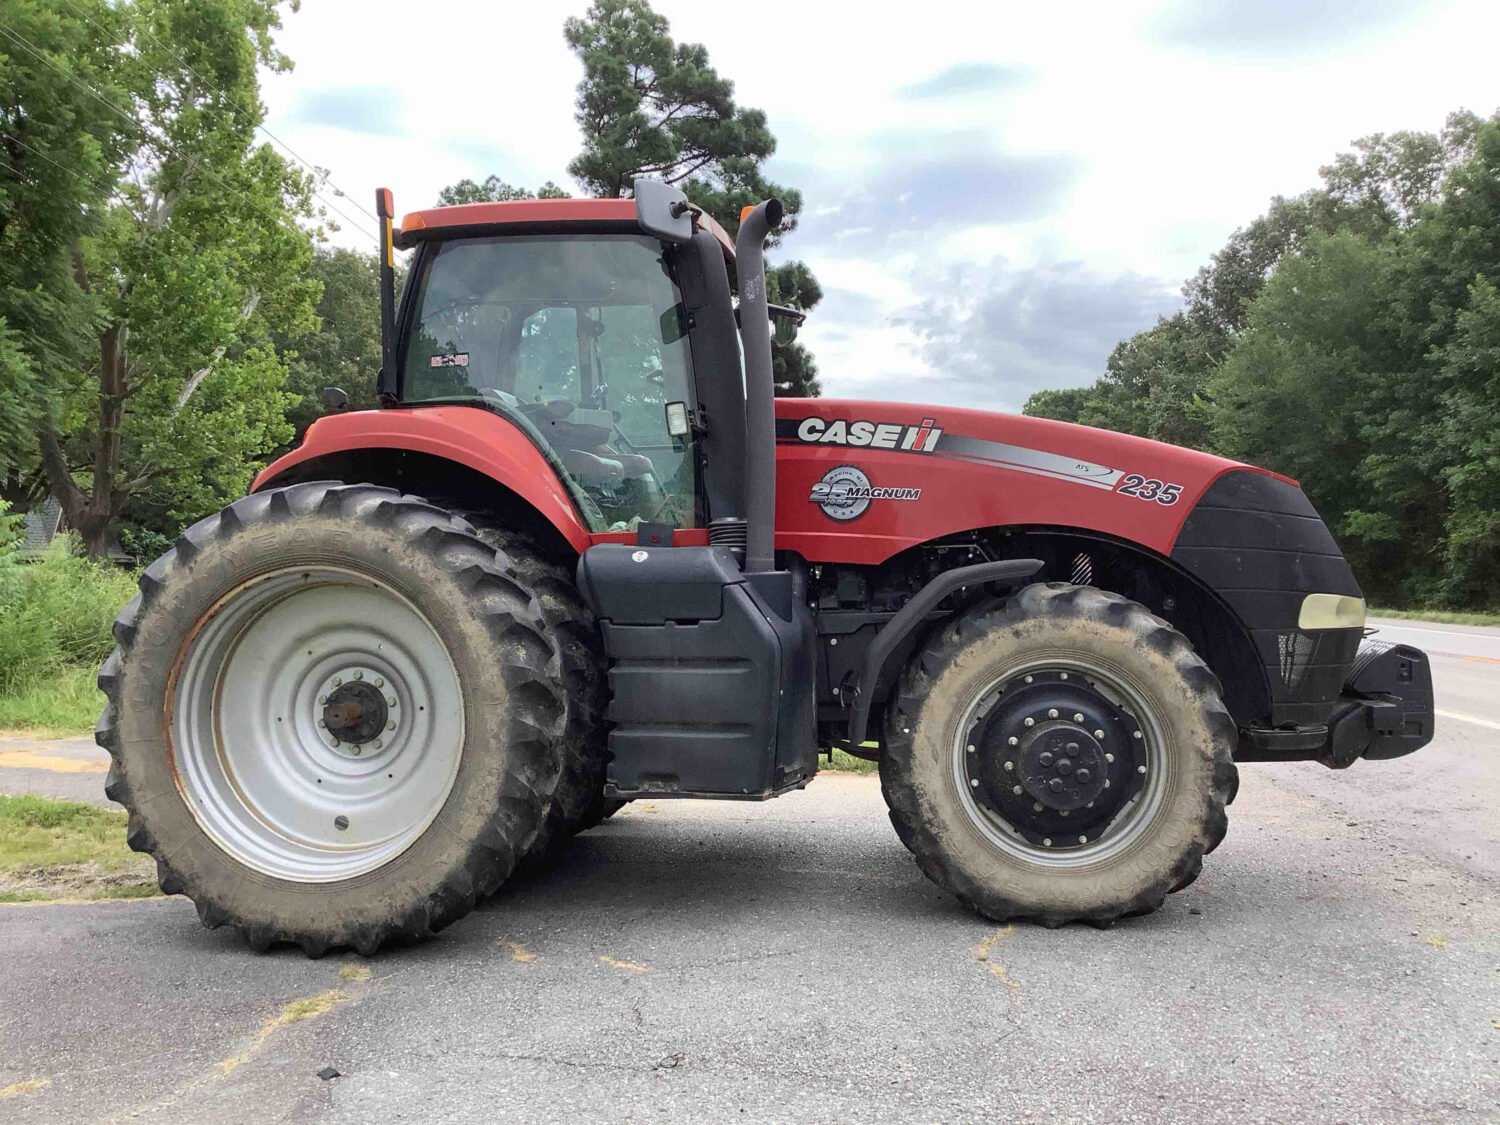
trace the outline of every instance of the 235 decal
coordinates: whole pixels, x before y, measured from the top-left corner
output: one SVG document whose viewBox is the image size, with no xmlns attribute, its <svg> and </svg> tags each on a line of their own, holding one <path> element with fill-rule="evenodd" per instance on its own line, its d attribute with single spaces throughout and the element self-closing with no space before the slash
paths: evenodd
<svg viewBox="0 0 1500 1125">
<path fill-rule="evenodd" d="M 1180 496 L 1182 485 L 1145 477 L 1139 474 L 1130 473 L 1123 478 L 1115 491 L 1120 495 L 1131 496 L 1144 501 L 1153 501 L 1166 506 L 1174 505 Z"/>
</svg>

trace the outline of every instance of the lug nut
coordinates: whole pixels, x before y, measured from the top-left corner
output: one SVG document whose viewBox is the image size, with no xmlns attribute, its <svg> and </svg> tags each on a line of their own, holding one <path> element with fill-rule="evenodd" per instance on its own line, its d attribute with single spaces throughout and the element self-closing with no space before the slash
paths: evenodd
<svg viewBox="0 0 1500 1125">
<path fill-rule="evenodd" d="M 1057 709 L 1053 708 L 1048 710 L 1048 717 L 1052 719 L 1058 718 L 1059 714 Z"/>
<path fill-rule="evenodd" d="M 332 685 L 336 687 L 341 685 L 342 681 L 341 677 L 337 676 L 334 676 L 331 681 Z"/>
<path fill-rule="evenodd" d="M 320 717 L 317 721 L 317 726 L 320 728 L 326 728 L 326 721 Z"/>
<path fill-rule="evenodd" d="M 1094 738 L 1102 740 L 1105 736 L 1103 729 L 1096 729 L 1094 732 Z"/>
<path fill-rule="evenodd" d="M 397 704 L 397 698 L 393 695 L 386 697 L 386 702 L 388 706 L 395 707 Z"/>
<path fill-rule="evenodd" d="M 1034 677 L 1030 675 L 1024 676 L 1024 682 L 1028 684 L 1034 682 Z"/>
<path fill-rule="evenodd" d="M 337 737 L 333 737 L 331 741 L 331 745 L 336 748 L 340 746 L 340 741 Z"/>
<path fill-rule="evenodd" d="M 1062 672 L 1059 674 L 1061 680 L 1066 680 L 1069 678 L 1069 674 L 1066 672 Z"/>
<path fill-rule="evenodd" d="M 352 679 L 357 681 L 362 680 L 363 676 L 362 671 L 356 670 L 352 675 Z"/>
<path fill-rule="evenodd" d="M 1147 768 L 1144 764 L 1137 767 L 1137 772 L 1140 774 L 1144 774 L 1147 772 Z"/>
<path fill-rule="evenodd" d="M 978 787 L 979 783 L 978 779 L 971 779 L 970 783 L 972 787 Z"/>
<path fill-rule="evenodd" d="M 1107 788 L 1111 787 L 1111 779 L 1106 778 L 1104 782 L 1104 787 Z"/>
<path fill-rule="evenodd" d="M 1106 762 L 1113 763 L 1116 757 L 1111 753 L 1106 753 L 1105 756 Z"/>
<path fill-rule="evenodd" d="M 316 702 L 320 705 L 326 704 L 328 699 L 327 695 L 319 695 Z"/>
<path fill-rule="evenodd" d="M 373 743 L 373 747 L 378 750 L 382 748 L 383 743 L 381 739 L 376 739 Z"/>
<path fill-rule="evenodd" d="M 1007 744 L 1011 746 L 1017 746 L 1019 741 L 1019 740 L 1016 736 L 1012 736 L 1007 739 Z"/>
<path fill-rule="evenodd" d="M 1039 802 L 1034 802 L 1033 806 L 1033 810 L 1040 813 L 1043 809 L 1043 805 Z"/>
<path fill-rule="evenodd" d="M 391 731 L 395 730 L 396 724 L 394 720 L 390 720 L 386 725 L 386 730 Z"/>
<path fill-rule="evenodd" d="M 1042 842 L 1044 846 L 1048 847 L 1052 846 L 1052 842 L 1051 838 L 1044 838 Z"/>
<path fill-rule="evenodd" d="M 1143 736 L 1141 730 L 1137 730 L 1133 732 L 1133 738 L 1138 739 L 1136 740 L 1142 739 Z"/>
<path fill-rule="evenodd" d="M 1020 795 L 1023 791 L 1022 786 L 1018 785 L 1013 787 L 1012 792 L 1016 795 Z"/>
<path fill-rule="evenodd" d="M 974 745 L 971 744 L 966 747 L 968 753 L 973 753 L 977 750 Z"/>
<path fill-rule="evenodd" d="M 373 686 L 377 688 L 383 688 L 384 684 L 384 681 L 382 677 L 376 677 L 373 681 Z"/>
<path fill-rule="evenodd" d="M 1077 723 L 1083 722 L 1084 716 L 1080 713 L 1075 713 L 1073 717 L 1073 721 Z"/>
<path fill-rule="evenodd" d="M 350 751 L 354 756 L 359 756 L 362 752 L 362 747 L 356 744 L 351 746 Z"/>
<path fill-rule="evenodd" d="M 1035 725 L 1035 720 L 1031 717 L 1027 716 L 1024 721 L 1024 725 L 1029 728 Z"/>
<path fill-rule="evenodd" d="M 1079 843 L 1082 844 L 1087 843 L 1087 835 L 1080 835 L 1078 838 Z"/>
<path fill-rule="evenodd" d="M 1004 764 L 1004 769 L 1007 771 L 1013 771 L 1014 767 L 1014 761 L 1006 761 Z"/>
</svg>

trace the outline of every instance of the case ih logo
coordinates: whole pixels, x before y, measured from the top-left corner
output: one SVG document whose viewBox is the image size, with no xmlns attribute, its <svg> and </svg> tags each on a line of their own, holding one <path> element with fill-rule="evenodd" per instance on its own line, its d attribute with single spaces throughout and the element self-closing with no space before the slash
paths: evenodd
<svg viewBox="0 0 1500 1125">
<path fill-rule="evenodd" d="M 796 433 L 798 440 L 807 443 L 876 448 L 917 452 L 933 452 L 943 432 L 931 418 L 924 419 L 919 426 L 861 421 L 828 420 L 815 416 L 803 419 L 797 426 Z"/>
</svg>

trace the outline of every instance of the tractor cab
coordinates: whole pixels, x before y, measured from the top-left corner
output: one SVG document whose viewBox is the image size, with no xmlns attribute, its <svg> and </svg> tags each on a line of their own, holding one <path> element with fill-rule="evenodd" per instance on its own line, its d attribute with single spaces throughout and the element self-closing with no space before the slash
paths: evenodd
<svg viewBox="0 0 1500 1125">
<path fill-rule="evenodd" d="M 743 539 L 743 472 L 725 470 L 744 461 L 744 375 L 729 293 L 735 246 L 717 222 L 695 210 L 683 211 L 689 222 L 649 231 L 642 225 L 641 200 L 509 200 L 409 213 L 390 237 L 395 246 L 416 250 L 404 299 L 392 318 L 379 391 L 383 406 L 477 405 L 500 415 L 521 429 L 547 457 L 564 482 L 590 532 L 634 532 L 642 523 L 683 530 L 705 528 L 713 514 L 733 539 Z"/>
</svg>

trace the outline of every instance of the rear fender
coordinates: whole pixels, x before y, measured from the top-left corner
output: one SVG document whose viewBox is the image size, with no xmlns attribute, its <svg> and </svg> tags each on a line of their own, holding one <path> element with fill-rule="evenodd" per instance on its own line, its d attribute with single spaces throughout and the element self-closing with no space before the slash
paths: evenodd
<svg viewBox="0 0 1500 1125">
<path fill-rule="evenodd" d="M 511 494 L 530 508 L 536 521 L 550 528 L 578 555 L 590 545 L 590 533 L 557 472 L 533 442 L 513 423 L 482 408 L 452 405 L 342 413 L 325 417 L 311 425 L 302 444 L 265 468 L 253 481 L 251 492 L 328 475 L 330 466 L 367 463 L 383 454 L 408 454 L 423 465 L 423 487 L 448 494 L 446 474 L 432 472 L 432 464 L 453 466 L 453 482 L 478 480 L 494 482 L 496 499 Z"/>
</svg>

